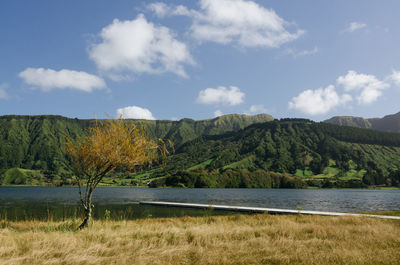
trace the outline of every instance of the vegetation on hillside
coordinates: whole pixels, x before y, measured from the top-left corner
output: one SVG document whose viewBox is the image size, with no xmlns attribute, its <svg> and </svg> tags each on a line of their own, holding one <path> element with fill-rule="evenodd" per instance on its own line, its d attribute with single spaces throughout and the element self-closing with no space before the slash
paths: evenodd
<svg viewBox="0 0 400 265">
<path fill-rule="evenodd" d="M 296 187 L 341 187 L 400 186 L 400 134 L 315 122 L 303 119 L 285 119 L 259 123 L 273 118 L 267 115 L 248 116 L 244 115 L 229 115 L 202 121 L 186 119 L 178 121 L 160 121 L 126 120 L 125 123 L 133 123 L 140 127 L 145 126 L 152 137 L 173 140 L 177 152 L 169 158 L 165 168 L 155 167 L 136 174 L 122 170 L 117 170 L 111 175 L 105 177 L 100 185 L 134 185 L 200 187 Z M 81 120 L 64 118 L 56 116 L 2 116 L 0 120 L 0 180 L 2 184 L 51 185 L 76 185 L 62 146 L 66 136 L 72 139 L 83 135 L 86 128 L 94 123 L 90 120 Z M 16 178 L 6 177 L 6 172 L 12 169 L 21 171 L 26 177 Z"/>
<path fill-rule="evenodd" d="M 21 168 L 35 170 L 39 170 L 43 173 L 51 173 L 55 176 L 70 179 L 71 174 L 63 145 L 66 137 L 73 139 L 84 135 L 85 129 L 95 125 L 95 120 L 86 120 L 72 119 L 59 116 L 46 115 L 38 116 L 16 116 L 11 115 L 0 117 L 0 175 L 3 175 L 4 171 L 11 168 Z M 151 137 L 155 138 L 170 139 L 176 147 L 203 134 L 219 134 L 229 131 L 238 130 L 256 122 L 264 122 L 274 120 L 271 116 L 264 114 L 253 116 L 232 114 L 234 115 L 227 115 L 208 120 L 196 121 L 189 119 L 184 119 L 177 121 L 124 120 L 127 123 L 132 123 L 142 128 L 145 128 Z"/>
<path fill-rule="evenodd" d="M 252 125 L 242 130 L 221 135 L 209 136 L 203 136 L 185 144 L 170 159 L 165 170 L 154 174 L 159 176 L 166 175 L 168 180 L 159 179 L 153 182 L 153 186 L 171 185 L 178 186 L 197 187 L 286 187 L 274 183 L 285 183 L 289 178 L 291 187 L 315 186 L 320 187 L 364 187 L 375 185 L 399 186 L 400 182 L 399 174 L 400 164 L 400 134 L 381 132 L 350 127 L 339 127 L 334 125 L 301 120 L 289 120 L 284 120 Z M 257 181 L 251 182 L 249 176 L 260 175 Z M 272 175 L 274 171 L 282 174 Z M 224 180 L 229 175 L 229 181 Z"/>
</svg>

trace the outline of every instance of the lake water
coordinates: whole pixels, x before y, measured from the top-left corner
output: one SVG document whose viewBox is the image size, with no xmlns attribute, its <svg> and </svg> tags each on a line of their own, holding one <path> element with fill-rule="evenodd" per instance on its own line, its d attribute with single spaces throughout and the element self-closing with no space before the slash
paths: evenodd
<svg viewBox="0 0 400 265">
<path fill-rule="evenodd" d="M 206 210 L 197 210 L 137 205 L 139 201 L 162 201 L 230 205 L 293 209 L 300 207 L 305 210 L 319 210 L 324 211 L 349 212 L 400 211 L 400 190 L 375 190 L 353 189 L 221 189 L 191 189 L 167 188 L 163 189 L 120 187 L 100 187 L 95 190 L 93 197 L 95 206 L 94 216 L 101 219 L 106 209 L 111 211 L 112 218 L 128 219 L 153 216 L 158 217 L 180 216 L 187 215 L 204 215 Z M 0 187 L 0 217 L 11 219 L 35 218 L 42 219 L 51 217 L 57 219 L 80 215 L 78 204 L 78 189 L 73 187 Z M 219 213 L 206 213 L 210 214 L 221 214 Z"/>
</svg>

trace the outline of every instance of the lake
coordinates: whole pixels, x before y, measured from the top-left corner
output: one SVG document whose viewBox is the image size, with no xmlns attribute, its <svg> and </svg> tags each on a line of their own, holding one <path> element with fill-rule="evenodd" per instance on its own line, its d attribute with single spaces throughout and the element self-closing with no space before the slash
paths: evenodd
<svg viewBox="0 0 400 265">
<path fill-rule="evenodd" d="M 400 190 L 333 189 L 205 189 L 190 189 L 168 188 L 163 189 L 122 187 L 100 187 L 95 190 L 93 197 L 95 206 L 94 213 L 95 218 L 103 218 L 106 210 L 110 211 L 112 219 L 132 219 L 146 217 L 161 217 L 182 216 L 186 215 L 195 216 L 207 214 L 229 214 L 227 213 L 201 210 L 148 206 L 137 205 L 139 201 L 161 201 L 232 205 L 290 209 L 296 209 L 300 207 L 305 210 L 314 210 L 340 212 L 363 212 L 386 211 L 400 211 Z M 61 219 L 80 216 L 78 188 L 72 187 L 0 187 L 0 217 L 12 220 L 29 219 Z"/>
</svg>

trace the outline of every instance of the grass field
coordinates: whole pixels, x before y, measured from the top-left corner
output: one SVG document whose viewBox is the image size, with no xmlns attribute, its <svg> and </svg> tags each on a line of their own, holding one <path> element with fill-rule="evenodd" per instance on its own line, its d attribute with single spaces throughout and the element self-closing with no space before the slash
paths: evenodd
<svg viewBox="0 0 400 265">
<path fill-rule="evenodd" d="M 400 257 L 400 221 L 381 220 L 369 218 L 341 217 L 264 215 L 247 215 L 169 218 L 165 219 L 141 219 L 133 221 L 96 221 L 89 229 L 82 231 L 75 231 L 77 224 L 71 221 L 63 222 L 39 222 L 35 221 L 21 222 L 0 222 L 0 264 L 7 264 L 398 264 Z"/>
</svg>

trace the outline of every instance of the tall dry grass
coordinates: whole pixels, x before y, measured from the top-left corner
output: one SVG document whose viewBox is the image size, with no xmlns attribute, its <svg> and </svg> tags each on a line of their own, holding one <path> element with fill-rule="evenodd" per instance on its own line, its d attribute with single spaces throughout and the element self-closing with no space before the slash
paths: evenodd
<svg viewBox="0 0 400 265">
<path fill-rule="evenodd" d="M 132 221 L 96 221 L 89 229 L 82 231 L 75 231 L 77 224 L 72 221 L 62 222 L 0 222 L 0 264 L 7 264 L 400 264 L 400 221 L 350 217 L 296 216 L 250 215 L 234 215 L 236 216 L 167 218 L 161 219 L 144 219 Z"/>
</svg>

